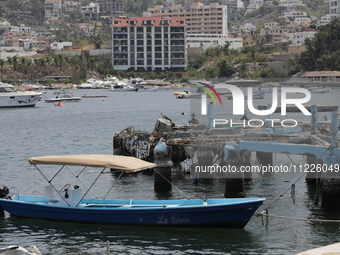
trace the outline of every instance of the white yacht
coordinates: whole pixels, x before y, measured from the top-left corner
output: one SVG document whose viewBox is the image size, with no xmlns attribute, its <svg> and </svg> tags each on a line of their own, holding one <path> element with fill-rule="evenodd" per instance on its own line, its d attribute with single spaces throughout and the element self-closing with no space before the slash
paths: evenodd
<svg viewBox="0 0 340 255">
<path fill-rule="evenodd" d="M 138 88 L 132 85 L 114 85 L 116 86 L 111 86 L 111 88 L 107 91 L 114 92 L 137 92 L 138 90 Z"/>
<path fill-rule="evenodd" d="M 92 89 L 94 87 L 94 83 L 97 81 L 93 78 L 90 78 L 83 83 L 78 86 L 79 89 Z"/>
<path fill-rule="evenodd" d="M 61 89 L 54 93 L 57 96 L 54 98 L 48 98 L 44 101 L 47 103 L 51 103 L 68 102 L 77 102 L 81 100 L 81 97 L 75 97 L 73 93 L 63 89 Z"/>
<path fill-rule="evenodd" d="M 22 107 L 35 106 L 36 104 L 42 96 L 42 92 L 38 91 L 16 91 L 12 85 L 0 82 L 0 107 Z"/>
</svg>

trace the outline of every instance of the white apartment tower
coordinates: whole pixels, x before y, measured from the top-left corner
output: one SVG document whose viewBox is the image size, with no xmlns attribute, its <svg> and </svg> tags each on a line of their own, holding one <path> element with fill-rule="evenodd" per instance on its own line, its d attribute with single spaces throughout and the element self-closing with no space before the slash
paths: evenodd
<svg viewBox="0 0 340 255">
<path fill-rule="evenodd" d="M 175 17 L 182 18 L 186 20 L 187 28 L 187 35 L 196 34 L 227 36 L 228 31 L 227 14 L 227 6 L 216 3 L 212 3 L 209 5 L 205 5 L 202 3 L 198 2 L 188 6 L 176 5 L 172 7 L 163 7 L 162 5 L 156 6 L 153 8 L 148 8 L 148 12 L 150 12 L 151 16 L 160 17 Z"/>
<path fill-rule="evenodd" d="M 45 18 L 48 20 L 58 20 L 62 19 L 63 12 L 62 7 L 62 2 L 64 1 L 58 0 L 46 0 L 45 3 Z"/>
<path fill-rule="evenodd" d="M 228 38 L 228 25 L 227 21 L 228 9 L 226 5 L 221 5 L 217 3 L 210 3 L 208 6 L 200 2 L 197 2 L 187 6 L 176 5 L 171 7 L 156 6 L 153 8 L 148 8 L 148 12 L 145 12 L 144 15 L 149 15 L 157 17 L 172 17 L 185 19 L 187 26 L 187 48 L 195 48 L 200 47 L 207 48 L 219 45 L 224 46 L 228 41 L 230 44 L 230 48 L 237 49 L 243 46 L 242 38 Z"/>
<path fill-rule="evenodd" d="M 112 29 L 112 62 L 114 69 L 121 70 L 141 70 L 152 71 L 172 69 L 173 70 L 186 70 L 186 27 L 185 20 L 181 18 L 155 17 L 139 17 L 135 18 L 118 18 L 113 20 Z"/>
<path fill-rule="evenodd" d="M 46 0 L 45 3 L 45 18 L 48 20 L 53 21 L 62 20 L 64 17 L 69 16 L 73 13 L 79 12 L 81 7 L 81 2 L 78 1 L 80 0 Z"/>
<path fill-rule="evenodd" d="M 335 18 L 339 18 L 340 16 L 340 0 L 332 0 L 328 1 L 330 2 L 330 18 L 331 20 Z"/>
</svg>

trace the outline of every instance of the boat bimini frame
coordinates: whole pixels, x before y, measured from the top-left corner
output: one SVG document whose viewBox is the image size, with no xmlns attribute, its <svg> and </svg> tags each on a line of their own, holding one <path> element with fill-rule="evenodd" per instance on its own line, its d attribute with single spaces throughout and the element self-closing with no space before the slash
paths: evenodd
<svg viewBox="0 0 340 255">
<path fill-rule="evenodd" d="M 86 188 L 86 190 L 82 197 L 76 203 L 75 207 L 77 207 L 90 191 L 98 200 L 98 196 L 92 191 L 92 188 L 99 179 L 101 175 L 111 173 L 113 170 L 121 172 L 117 180 L 125 173 L 134 173 L 139 171 L 156 167 L 158 165 L 133 157 L 112 155 L 90 154 L 86 155 L 82 154 L 82 155 L 49 156 L 41 157 L 34 157 L 29 159 L 29 163 L 33 165 L 58 195 L 65 201 L 68 206 L 72 206 L 66 198 L 68 190 L 71 184 L 66 184 L 60 191 L 55 187 L 52 182 L 65 168 Z M 91 167 L 102 168 L 102 169 L 92 183 L 88 186 L 80 177 L 84 172 L 87 167 Z M 49 179 L 37 165 L 61 165 L 60 169 Z M 82 170 L 77 175 L 68 165 L 79 166 L 83 166 Z M 116 183 L 114 182 L 103 198 L 104 200 Z M 75 185 L 75 189 L 79 189 L 79 186 Z M 65 191 L 65 195 L 61 194 Z"/>
</svg>

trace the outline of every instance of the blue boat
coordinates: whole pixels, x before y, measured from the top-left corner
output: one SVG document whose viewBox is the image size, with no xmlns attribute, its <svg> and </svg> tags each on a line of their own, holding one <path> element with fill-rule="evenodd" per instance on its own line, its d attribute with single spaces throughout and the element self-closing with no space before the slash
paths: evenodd
<svg viewBox="0 0 340 255">
<path fill-rule="evenodd" d="M 157 200 L 116 200 L 93 198 L 84 198 L 92 193 L 91 189 L 104 173 L 111 173 L 112 169 L 128 173 L 132 173 L 147 169 L 156 167 L 156 165 L 133 157 L 110 155 L 89 154 L 85 155 L 76 155 L 33 157 L 29 159 L 30 164 L 34 165 L 46 180 L 48 184 L 45 188 L 45 196 L 17 195 L 10 197 L 7 189 L 3 187 L 0 193 L 0 206 L 11 215 L 20 217 L 64 221 L 106 224 L 120 224 L 166 226 L 201 227 L 224 227 L 243 228 L 251 218 L 257 209 L 263 204 L 264 198 L 235 198 L 201 199 Z M 80 185 L 66 185 L 60 190 L 52 183 L 57 182 L 55 177 L 64 171 L 70 171 Z M 91 185 L 87 186 L 79 177 L 85 174 L 87 168 L 99 168 L 98 174 Z M 57 165 L 61 168 L 54 173 L 50 179 L 37 165 Z M 83 167 L 81 171 L 77 173 L 69 168 L 74 166 L 79 166 Z M 47 171 L 51 171 L 51 167 L 47 167 Z M 81 187 L 85 187 L 84 192 Z"/>
</svg>

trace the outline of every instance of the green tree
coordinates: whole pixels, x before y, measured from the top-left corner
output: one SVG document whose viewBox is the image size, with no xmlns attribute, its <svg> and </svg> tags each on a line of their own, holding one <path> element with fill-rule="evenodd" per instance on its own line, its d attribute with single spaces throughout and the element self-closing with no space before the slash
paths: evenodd
<svg viewBox="0 0 340 255">
<path fill-rule="evenodd" d="M 5 62 L 4 60 L 0 59 L 0 64 L 2 72 L 3 70 L 3 69 Z"/>
<path fill-rule="evenodd" d="M 229 55 L 229 48 L 231 44 L 228 40 L 225 44 L 224 43 L 223 49 L 225 56 Z"/>
<path fill-rule="evenodd" d="M 308 70 L 312 71 L 319 70 L 340 70 L 340 67 L 337 63 L 336 59 L 339 55 L 340 47 L 340 19 L 333 19 L 329 24 L 322 26 L 318 26 L 318 32 L 311 38 L 307 38 L 305 41 L 306 50 L 300 54 L 300 64 L 304 70 Z"/>
<path fill-rule="evenodd" d="M 219 65 L 219 77 L 230 77 L 235 71 L 234 72 L 234 67 L 229 63 L 225 60 L 223 60 Z"/>
</svg>

